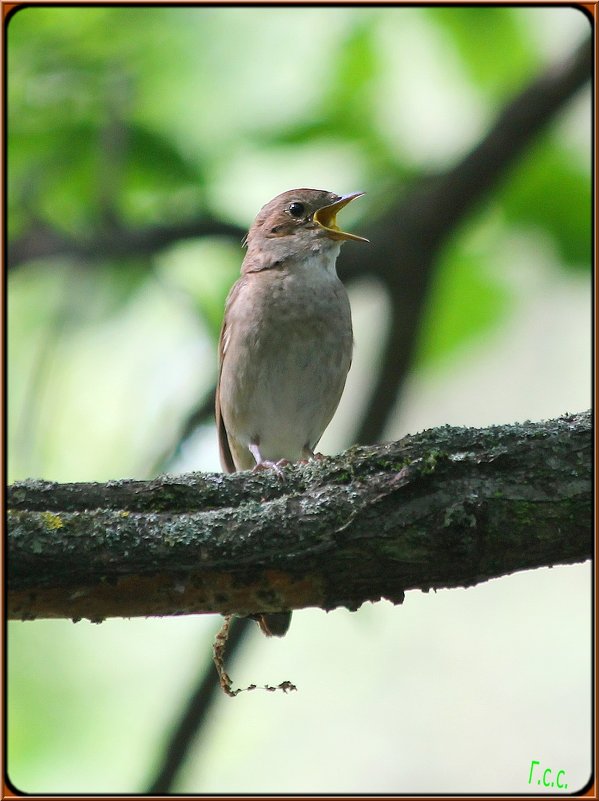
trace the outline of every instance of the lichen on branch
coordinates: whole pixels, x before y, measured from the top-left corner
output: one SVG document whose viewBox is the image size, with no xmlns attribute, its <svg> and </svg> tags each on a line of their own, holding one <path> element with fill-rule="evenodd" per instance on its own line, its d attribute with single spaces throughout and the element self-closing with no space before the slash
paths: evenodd
<svg viewBox="0 0 599 801">
<path fill-rule="evenodd" d="M 64 484 L 40 481 L 21 481 L 8 488 L 8 609 L 10 618 L 66 617 L 71 619 L 208 613 L 245 614 L 309 607 L 357 609 L 364 601 L 390 600 L 400 604 L 406 590 L 467 586 L 519 570 L 584 561 L 592 553 L 591 414 L 587 412 L 550 421 L 481 428 L 437 428 L 387 444 L 353 448 L 335 457 L 285 468 L 284 480 L 267 473 L 165 475 L 152 481 Z"/>
</svg>

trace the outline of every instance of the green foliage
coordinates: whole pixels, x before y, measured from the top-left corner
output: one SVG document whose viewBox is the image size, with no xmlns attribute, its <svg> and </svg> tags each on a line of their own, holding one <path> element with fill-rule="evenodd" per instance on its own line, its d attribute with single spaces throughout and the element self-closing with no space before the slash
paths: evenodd
<svg viewBox="0 0 599 801">
<path fill-rule="evenodd" d="M 451 71 L 457 92 L 474 90 L 482 114 L 522 86 L 539 67 L 538 45 L 531 35 L 530 14 L 514 8 L 338 9 L 294 9 L 139 7 L 70 8 L 28 7 L 12 15 L 8 28 L 8 110 L 9 226 L 12 239 L 43 224 L 85 243 L 103 230 L 133 229 L 199 219 L 206 210 L 246 226 L 256 209 L 256 197 L 270 197 L 272 188 L 302 183 L 367 189 L 372 213 L 421 178 L 408 142 L 385 127 L 381 113 L 391 105 L 399 135 L 404 119 L 419 111 L 417 92 L 405 93 L 406 77 L 396 75 L 396 46 L 392 34 L 406 31 L 415 55 L 443 42 L 449 59 L 462 65 L 462 72 Z M 472 223 L 443 253 L 421 338 L 420 359 L 426 364 L 442 360 L 502 322 L 510 306 L 510 290 L 493 274 L 492 259 L 511 227 L 552 240 L 565 265 L 588 269 L 590 238 L 590 171 L 556 135 L 548 135 L 508 176 L 493 200 L 493 226 Z M 140 311 L 158 289 L 148 271 L 159 277 L 161 290 L 186 316 L 192 308 L 201 329 L 213 340 L 219 331 L 223 303 L 243 255 L 238 243 L 209 240 L 177 243 L 153 257 L 98 259 L 88 264 L 39 262 L 11 281 L 10 333 L 23 375 L 36 370 L 35 343 L 49 315 L 47 350 L 67 332 L 72 345 L 92 327 L 102 328 Z M 413 72 L 410 81 L 431 97 L 433 74 Z M 482 230 L 482 244 L 473 247 L 473 232 Z M 25 397 L 28 384 L 14 377 Z"/>
<path fill-rule="evenodd" d="M 591 231 L 592 219 L 591 212 L 592 192 L 590 171 L 583 168 L 579 160 L 573 158 L 553 139 L 547 137 L 534 148 L 532 154 L 518 166 L 511 180 L 500 190 L 498 199 L 502 203 L 508 224 L 518 226 L 529 226 L 550 236 L 557 248 L 564 266 L 588 271 L 591 263 Z"/>
<path fill-rule="evenodd" d="M 530 34 L 522 17 L 522 11 L 513 8 L 489 7 L 458 7 L 439 6 L 426 9 L 424 13 L 441 28 L 454 46 L 470 78 L 478 88 L 488 94 L 490 100 L 496 97 L 503 97 L 521 85 L 524 76 L 530 75 L 539 62 Z"/>
<path fill-rule="evenodd" d="M 340 191 L 365 188 L 369 195 L 353 213 L 367 215 L 361 227 L 368 236 L 368 222 L 431 170 L 443 169 L 474 145 L 505 100 L 530 80 L 544 63 L 531 9 L 472 7 L 345 7 L 289 8 L 140 6 L 27 6 L 11 15 L 7 33 L 8 146 L 8 222 L 11 242 L 26 234 L 36 243 L 46 227 L 85 243 L 101 233 L 201 220 L 206 213 L 247 227 L 260 202 L 293 185 L 316 185 Z M 171 450 L 187 417 L 213 387 L 216 370 L 215 346 L 224 300 L 244 256 L 239 241 L 212 237 L 176 242 L 151 256 L 32 259 L 8 275 L 8 424 L 10 480 L 33 475 L 59 480 L 90 480 L 133 475 L 147 477 L 159 455 Z M 81 674 L 80 631 L 61 633 L 72 645 L 72 659 L 36 633 L 55 629 L 15 625 L 9 669 L 9 773 L 16 768 L 24 789 L 61 790 L 77 763 L 80 793 L 96 786 L 118 792 L 139 789 L 139 765 L 148 761 L 148 699 L 167 720 L 173 712 L 171 666 L 147 677 L 148 690 L 135 709 L 123 705 L 146 672 L 147 658 L 117 682 L 93 649 Z M 420 337 L 416 366 L 434 369 L 500 330 L 515 309 L 517 289 L 503 271 L 510 254 L 503 251 L 513 232 L 551 242 L 563 269 L 590 267 L 590 160 L 579 157 L 561 127 L 529 151 L 485 207 L 458 232 L 441 255 Z M 200 448 L 172 469 L 216 468 L 213 432 L 209 430 L 210 448 Z M 449 97 L 467 98 L 468 115 L 451 108 L 444 122 L 458 144 L 447 148 L 447 130 L 432 112 Z M 94 669 L 112 690 L 124 688 L 112 705 L 106 705 Z M 448 61 L 423 72 L 419 57 Z M 116 750 L 113 730 L 121 712 L 121 740 Z M 55 654 L 52 669 L 39 672 L 47 653 Z M 119 758 L 124 763 L 117 779 L 107 773 Z M 574 126 L 589 126 L 590 117 L 579 111 Z M 164 678 L 164 692 L 155 692 L 155 675 Z M 229 729 L 221 745 L 230 760 Z M 130 737 L 127 727 L 134 721 L 141 736 Z M 152 638 L 147 655 L 161 654 Z M 409 54 L 402 61 L 396 34 Z M 538 9 L 550 21 L 554 9 Z"/>
<path fill-rule="evenodd" d="M 376 92 L 376 86 L 382 67 L 378 51 L 377 30 L 378 26 L 376 15 L 367 16 L 352 27 L 340 45 L 332 64 L 332 68 L 326 75 L 326 89 L 322 103 L 322 109 L 332 127 L 336 127 L 340 135 L 368 140 L 373 134 L 372 126 L 370 121 L 374 110 L 373 97 Z"/>
<path fill-rule="evenodd" d="M 433 285 L 430 292 L 419 347 L 417 362 L 427 367 L 443 361 L 481 340 L 503 320 L 511 307 L 512 293 L 507 282 L 499 277 L 493 268 L 495 260 L 487 250 L 493 231 L 497 231 L 497 215 L 490 214 L 473 223 L 446 248 L 434 277 Z"/>
<path fill-rule="evenodd" d="M 221 325 L 224 303 L 230 288 L 239 275 L 239 265 L 243 252 L 240 246 L 216 239 L 206 238 L 180 244 L 170 249 L 159 259 L 157 267 L 161 278 L 173 288 L 184 293 L 190 298 L 197 313 L 204 321 L 215 342 L 218 338 Z"/>
<path fill-rule="evenodd" d="M 95 230 L 108 217 L 123 216 L 126 222 L 147 221 L 180 215 L 180 192 L 195 187 L 196 204 L 183 203 L 185 212 L 196 211 L 203 178 L 199 165 L 190 161 L 172 138 L 145 121 L 144 108 L 148 101 L 142 88 L 150 66 L 155 70 L 161 59 L 168 59 L 173 42 L 168 34 L 177 28 L 178 18 L 147 9 L 114 10 L 95 8 L 54 9 L 26 8 L 11 16 L 8 32 L 9 112 L 9 186 L 11 234 L 15 235 L 37 219 L 42 219 L 63 230 L 82 235 Z"/>
</svg>

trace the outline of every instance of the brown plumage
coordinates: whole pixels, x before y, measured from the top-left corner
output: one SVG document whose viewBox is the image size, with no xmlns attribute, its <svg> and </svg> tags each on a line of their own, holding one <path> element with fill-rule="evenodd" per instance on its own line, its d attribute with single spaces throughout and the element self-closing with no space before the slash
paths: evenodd
<svg viewBox="0 0 599 801">
<path fill-rule="evenodd" d="M 227 299 L 219 346 L 219 376 L 216 397 L 216 416 L 222 467 L 227 472 L 276 466 L 278 462 L 293 462 L 313 457 L 315 447 L 337 408 L 351 362 L 353 339 L 348 296 L 336 273 L 335 264 L 343 240 L 368 241 L 338 229 L 335 214 L 361 192 L 342 197 L 322 190 L 298 189 L 280 194 L 261 209 L 246 238 L 248 250 L 241 269 L 241 277 L 232 288 Z M 257 616 L 263 632 L 282 636 L 288 628 L 291 612 Z"/>
</svg>

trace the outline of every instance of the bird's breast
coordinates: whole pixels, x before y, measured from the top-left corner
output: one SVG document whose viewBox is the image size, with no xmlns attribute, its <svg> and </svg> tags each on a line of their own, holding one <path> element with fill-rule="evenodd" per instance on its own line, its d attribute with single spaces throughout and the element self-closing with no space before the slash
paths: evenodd
<svg viewBox="0 0 599 801">
<path fill-rule="evenodd" d="M 235 438 L 246 445 L 258 439 L 263 458 L 297 460 L 306 446 L 313 448 L 328 424 L 339 402 L 351 361 L 353 341 L 350 306 L 346 291 L 334 272 L 334 270 L 262 271 L 249 276 L 229 322 L 229 340 L 221 378 L 221 402 L 226 425 Z"/>
</svg>

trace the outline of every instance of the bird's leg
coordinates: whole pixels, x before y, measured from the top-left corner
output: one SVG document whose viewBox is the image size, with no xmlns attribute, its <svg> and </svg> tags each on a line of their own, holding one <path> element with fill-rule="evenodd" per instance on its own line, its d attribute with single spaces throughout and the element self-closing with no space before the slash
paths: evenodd
<svg viewBox="0 0 599 801">
<path fill-rule="evenodd" d="M 254 458 L 256 463 L 255 467 L 252 469 L 256 470 L 263 462 L 262 456 L 260 452 L 259 445 L 257 444 L 251 443 L 247 446 Z"/>
<path fill-rule="evenodd" d="M 267 470 L 273 470 L 281 480 L 285 477 L 281 468 L 291 463 L 285 459 L 281 459 L 276 462 L 263 459 L 258 444 L 251 443 L 248 447 L 256 462 L 253 471 L 256 472 Z"/>
</svg>

